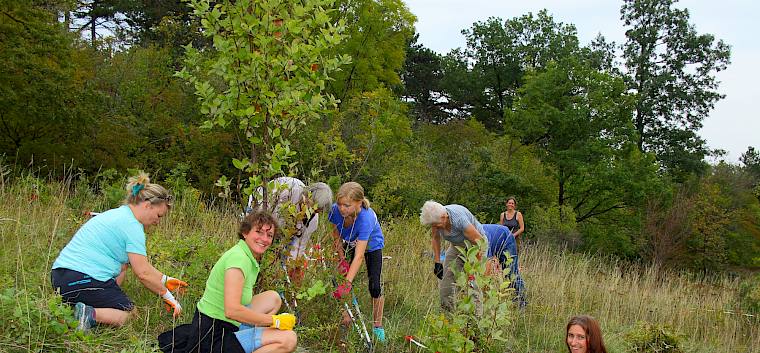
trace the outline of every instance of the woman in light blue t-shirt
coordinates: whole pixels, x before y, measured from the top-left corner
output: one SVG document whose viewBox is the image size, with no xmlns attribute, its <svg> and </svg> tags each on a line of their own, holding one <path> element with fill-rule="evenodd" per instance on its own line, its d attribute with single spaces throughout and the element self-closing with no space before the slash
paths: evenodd
<svg viewBox="0 0 760 353">
<path fill-rule="evenodd" d="M 159 185 L 151 183 L 147 174 L 141 172 L 139 176 L 131 177 L 126 187 L 127 195 L 124 203 L 121 207 L 104 212 L 87 221 L 75 234 L 56 259 L 52 266 L 51 279 L 54 289 L 60 293 L 64 301 L 75 305 L 75 316 L 79 322 L 78 330 L 87 330 L 98 323 L 116 326 L 122 326 L 135 306 L 121 289 L 127 267 L 131 267 L 137 277 L 146 288 L 161 296 L 166 304 L 173 308 L 173 316 L 177 317 L 181 312 L 181 307 L 171 291 L 185 287 L 187 283 L 167 276 L 154 268 L 148 261 L 145 242 L 145 229 L 158 224 L 170 209 L 173 199 L 166 189 Z"/>
</svg>

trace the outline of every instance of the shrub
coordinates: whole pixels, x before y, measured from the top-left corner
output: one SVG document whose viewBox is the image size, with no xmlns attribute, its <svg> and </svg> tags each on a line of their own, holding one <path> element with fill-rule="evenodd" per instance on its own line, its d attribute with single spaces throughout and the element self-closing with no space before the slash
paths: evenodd
<svg viewBox="0 0 760 353">
<path fill-rule="evenodd" d="M 750 315 L 753 315 L 757 320 L 760 315 L 760 275 L 756 275 L 755 277 L 744 281 L 740 284 L 738 293 L 737 295 L 739 307 Z"/>
<path fill-rule="evenodd" d="M 510 282 L 502 277 L 486 275 L 486 267 L 487 257 L 477 258 L 478 248 L 484 248 L 486 244 L 459 250 L 465 261 L 462 271 L 453 271 L 456 279 L 455 284 L 459 290 L 455 300 L 456 304 L 454 311 L 447 316 L 438 314 L 426 316 L 425 328 L 421 330 L 420 335 L 428 343 L 432 351 L 465 353 L 474 351 L 483 352 L 490 352 L 507 341 L 503 328 L 508 327 L 512 321 L 513 315 L 510 310 L 514 291 L 508 287 Z M 478 312 L 477 306 L 474 299 L 477 294 L 477 287 L 482 291 L 482 312 Z M 469 280 L 473 275 L 476 280 Z"/>
<path fill-rule="evenodd" d="M 644 322 L 640 322 L 635 328 L 627 333 L 625 337 L 630 346 L 630 352 L 643 353 L 684 353 L 680 346 L 681 337 L 672 331 L 668 326 L 655 324 Z"/>
</svg>

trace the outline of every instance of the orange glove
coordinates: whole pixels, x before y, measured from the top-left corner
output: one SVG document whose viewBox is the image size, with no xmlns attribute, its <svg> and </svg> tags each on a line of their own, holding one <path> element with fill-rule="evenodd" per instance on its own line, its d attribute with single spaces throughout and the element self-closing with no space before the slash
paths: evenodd
<svg viewBox="0 0 760 353">
<path fill-rule="evenodd" d="M 171 312 L 173 307 L 173 311 L 172 315 L 174 319 L 181 315 L 182 308 L 178 301 L 174 297 L 168 289 L 164 289 L 163 293 L 161 295 L 166 307 L 167 312 Z"/>
<path fill-rule="evenodd" d="M 188 285 L 187 283 L 178 279 L 171 277 L 168 276 L 164 274 L 162 278 L 162 284 L 170 291 L 174 291 L 178 289 L 179 293 L 184 293 L 185 289 Z"/>
</svg>

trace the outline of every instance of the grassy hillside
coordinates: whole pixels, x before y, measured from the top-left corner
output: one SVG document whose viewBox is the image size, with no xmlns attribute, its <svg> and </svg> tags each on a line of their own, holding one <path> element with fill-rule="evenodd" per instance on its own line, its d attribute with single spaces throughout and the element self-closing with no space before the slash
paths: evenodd
<svg viewBox="0 0 760 353">
<path fill-rule="evenodd" d="M 559 251 L 538 244 L 528 245 L 521 255 L 521 266 L 528 290 L 529 306 L 523 313 L 512 310 L 507 342 L 487 350 L 502 352 L 563 352 L 564 325 L 571 315 L 587 313 L 600 320 L 608 348 L 612 352 L 628 352 L 630 339 L 626 336 L 640 322 L 668 325 L 668 331 L 680 335 L 684 352 L 760 352 L 760 319 L 740 314 L 736 308 L 737 280 L 719 279 L 708 282 L 691 280 L 690 276 L 647 268 L 630 268 L 622 263 Z M 58 303 L 50 285 L 49 268 L 58 253 L 85 219 L 82 210 L 106 210 L 115 199 L 96 195 L 72 181 L 44 183 L 32 178 L 23 178 L 0 189 L 0 313 L 3 323 L 0 327 L 0 352 L 52 351 L 91 352 L 135 352 L 154 351 L 155 336 L 175 324 L 163 310 L 159 299 L 141 286 L 133 276 L 127 278 L 125 290 L 137 305 L 135 317 L 122 329 L 97 328 L 92 335 L 82 335 L 64 327 L 71 316 L 70 309 Z M 161 271 L 189 282 L 192 287 L 180 299 L 185 311 L 178 324 L 191 319 L 195 303 L 202 293 L 208 271 L 220 254 L 235 242 L 236 218 L 233 211 L 224 211 L 224 207 L 200 203 L 194 191 L 187 191 L 164 222 L 148 236 L 148 252 L 154 265 Z M 437 281 L 432 273 L 432 262 L 429 256 L 429 232 L 414 219 L 387 220 L 383 225 L 386 236 L 384 255 L 392 257 L 384 263 L 385 325 L 389 341 L 378 352 L 418 352 L 403 340 L 406 335 L 424 336 L 425 317 L 438 313 Z M 311 300 L 298 302 L 304 323 L 297 328 L 301 345 L 310 352 L 338 351 L 337 345 L 339 312 L 337 303 L 325 294 Z M 269 267 L 260 282 L 262 288 L 283 288 L 280 269 Z M 365 282 L 356 285 L 366 319 L 371 310 Z M 324 277 L 325 270 L 316 264 L 308 267 L 307 278 Z M 328 245 L 327 228 L 323 225 L 316 240 Z M 355 337 L 348 344 L 348 351 L 356 351 L 360 347 Z M 301 292 L 312 283 L 307 280 Z"/>
</svg>

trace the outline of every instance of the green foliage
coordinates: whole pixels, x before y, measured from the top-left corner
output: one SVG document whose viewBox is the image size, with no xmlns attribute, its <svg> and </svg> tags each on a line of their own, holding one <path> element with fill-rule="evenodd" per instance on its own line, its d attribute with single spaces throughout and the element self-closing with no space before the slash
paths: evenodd
<svg viewBox="0 0 760 353">
<path fill-rule="evenodd" d="M 304 157 L 313 159 L 312 169 L 324 171 L 345 180 L 356 180 L 369 185 L 375 184 L 397 160 L 398 155 L 409 151 L 409 140 L 412 135 L 411 124 L 404 107 L 387 89 L 381 88 L 359 94 L 342 104 L 341 111 L 330 120 L 330 129 L 319 133 L 317 148 L 312 152 L 317 155 L 309 155 L 308 146 L 314 143 L 308 134 L 300 140 L 306 153 Z"/>
<path fill-rule="evenodd" d="M 685 352 L 680 347 L 683 337 L 675 333 L 666 325 L 661 325 L 644 322 L 640 322 L 634 329 L 626 333 L 626 340 L 630 346 L 629 352 L 644 353 L 681 353 Z"/>
<path fill-rule="evenodd" d="M 507 114 L 506 125 L 526 144 L 534 144 L 539 148 L 541 160 L 553 167 L 554 178 L 559 184 L 557 201 L 560 206 L 568 204 L 573 207 L 580 221 L 622 207 L 626 201 L 619 196 L 624 189 L 617 179 L 625 179 L 626 163 L 618 160 L 628 157 L 633 138 L 630 120 L 630 99 L 623 81 L 599 72 L 572 58 L 567 58 L 561 63 L 549 63 L 543 72 L 538 72 L 528 76 L 525 84 L 521 89 L 514 113 Z"/>
<path fill-rule="evenodd" d="M 92 342 L 92 337 L 75 330 L 77 323 L 73 316 L 73 311 L 68 304 L 62 304 L 60 296 L 54 295 L 44 299 L 28 292 L 11 287 L 4 289 L 0 295 L 0 314 L 4 319 L 3 328 L 0 332 L 0 342 L 12 352 L 40 352 L 53 350 L 61 351 L 68 347 L 76 346 L 78 342 Z"/>
<path fill-rule="evenodd" d="M 737 300 L 740 308 L 749 314 L 754 316 L 756 322 L 760 322 L 760 275 L 756 275 L 747 279 L 740 284 L 737 296 Z"/>
<path fill-rule="evenodd" d="M 525 222 L 530 225 L 530 237 L 535 239 L 539 242 L 547 241 L 563 245 L 568 245 L 572 248 L 578 248 L 582 241 L 578 232 L 574 213 L 571 207 L 567 206 L 558 206 L 555 205 L 544 208 L 535 206 L 529 212 L 530 217 Z"/>
<path fill-rule="evenodd" d="M 0 60 L 3 64 L 0 68 L 0 124 L 5 127 L 0 132 L 0 152 L 21 165 L 26 165 L 35 159 L 42 167 L 51 166 L 87 155 L 87 138 L 82 138 L 83 132 L 89 124 L 95 121 L 95 116 L 89 115 L 91 91 L 86 84 L 86 78 L 91 74 L 77 67 L 84 53 L 75 48 L 74 37 L 57 21 L 56 14 L 52 10 L 28 1 L 2 1 L 0 5 L 0 32 L 3 38 L 0 42 Z"/>
<path fill-rule="evenodd" d="M 203 50 L 187 45 L 185 67 L 176 75 L 192 84 L 201 106 L 199 111 L 208 118 L 201 127 L 237 127 L 245 141 L 240 147 L 244 157 L 238 154 L 234 165 L 248 180 L 244 192 L 249 195 L 259 186 L 266 190 L 267 184 L 274 176 L 294 171 L 296 166 L 291 161 L 296 152 L 291 149 L 290 134 L 309 121 L 317 119 L 325 109 L 335 106 L 336 100 L 330 95 L 322 95 L 330 75 L 350 60 L 347 56 L 330 56 L 327 51 L 343 41 L 344 20 L 333 22 L 329 19 L 335 3 L 331 0 L 304 0 L 293 4 L 279 1 L 238 1 L 234 3 L 212 3 L 206 0 L 190 1 L 194 17 L 200 20 L 204 34 L 213 42 L 213 50 Z M 268 192 L 264 192 L 263 204 L 267 205 Z"/>
<path fill-rule="evenodd" d="M 514 307 L 511 303 L 514 295 L 514 290 L 509 288 L 509 281 L 500 276 L 486 275 L 486 267 L 487 257 L 478 258 L 478 254 L 487 245 L 482 241 L 476 246 L 472 246 L 466 249 L 458 248 L 465 261 L 462 271 L 455 270 L 456 285 L 458 289 L 455 299 L 456 304 L 453 312 L 442 315 L 433 314 L 426 317 L 426 327 L 420 330 L 420 335 L 432 351 L 449 352 L 489 352 L 505 343 L 508 338 L 504 328 L 509 326 L 513 319 L 513 311 Z M 479 304 L 475 298 L 480 298 Z M 475 280 L 469 280 L 474 276 Z"/>
<path fill-rule="evenodd" d="M 625 23 L 627 40 L 623 47 L 623 54 L 627 70 L 629 88 L 637 92 L 634 124 L 638 133 L 638 148 L 642 151 L 653 151 L 662 165 L 679 181 L 684 181 L 689 173 L 702 173 L 706 165 L 702 160 L 709 152 L 704 139 L 697 135 L 704 119 L 723 96 L 717 91 L 718 85 L 715 73 L 724 70 L 730 61 L 730 46 L 721 40 L 716 40 L 712 34 L 698 34 L 690 20 L 688 10 L 675 8 L 673 0 L 625 0 L 621 9 L 621 18 Z"/>
<path fill-rule="evenodd" d="M 406 43 L 410 40 L 414 32 L 413 25 L 416 19 L 402 0 L 336 0 L 334 6 L 337 10 L 331 14 L 335 21 L 345 21 L 345 33 L 347 39 L 330 50 L 337 55 L 349 55 L 353 61 L 341 71 L 336 72 L 328 85 L 328 92 L 334 95 L 344 103 L 369 91 L 375 91 L 384 87 L 390 89 L 397 87 L 400 83 L 399 72 L 404 64 Z"/>
<path fill-rule="evenodd" d="M 503 116 L 505 112 L 512 109 L 518 88 L 522 86 L 525 73 L 530 70 L 544 68 L 549 62 L 567 57 L 579 50 L 575 26 L 554 21 L 545 9 L 535 16 L 531 13 L 505 21 L 499 18 L 491 17 L 487 21 L 474 23 L 471 29 L 462 30 L 467 42 L 466 50 L 457 49 L 448 54 L 443 66 L 444 70 L 443 86 L 455 108 L 466 116 L 472 116 L 479 120 L 491 131 L 501 131 L 503 127 Z"/>
</svg>

